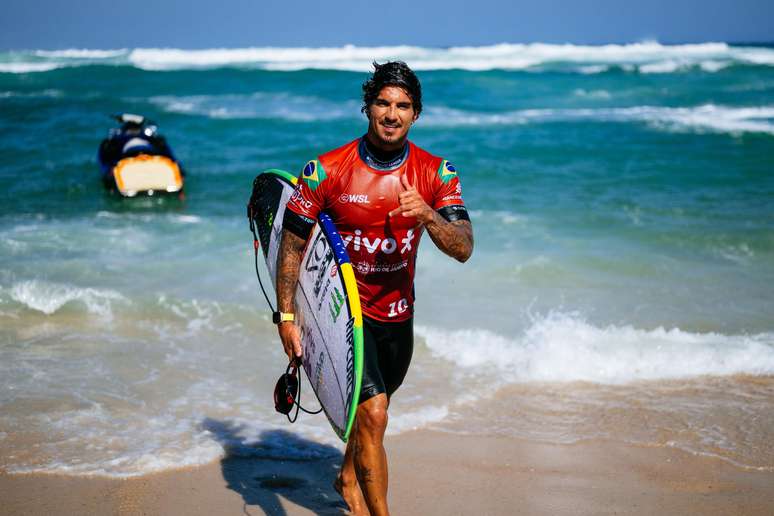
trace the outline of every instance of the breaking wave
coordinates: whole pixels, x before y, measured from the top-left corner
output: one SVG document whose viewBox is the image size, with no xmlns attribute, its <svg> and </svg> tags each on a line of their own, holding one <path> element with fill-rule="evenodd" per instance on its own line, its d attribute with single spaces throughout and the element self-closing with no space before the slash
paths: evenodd
<svg viewBox="0 0 774 516">
<path fill-rule="evenodd" d="M 429 108 L 423 118 L 423 123 L 434 126 L 475 126 L 512 125 L 567 121 L 643 122 L 655 128 L 673 131 L 685 131 L 714 132 L 738 134 L 749 132 L 756 133 L 774 134 L 774 106 L 733 107 L 707 104 L 691 107 L 634 106 L 630 107 L 583 109 L 531 109 L 494 113 L 470 112 L 445 107 Z"/>
<path fill-rule="evenodd" d="M 46 72 L 57 68 L 98 64 L 131 66 L 150 71 L 165 70 L 206 69 L 229 67 L 285 71 L 309 69 L 323 69 L 361 72 L 370 70 L 372 60 L 402 59 L 418 70 L 441 70 L 456 69 L 476 71 L 500 69 L 515 70 L 565 69 L 581 73 L 601 73 L 613 67 L 644 73 L 673 73 L 697 67 L 706 72 L 716 72 L 732 65 L 774 66 L 774 48 L 733 46 L 723 43 L 708 43 L 677 45 L 665 45 L 654 41 L 620 45 L 526 44 L 502 44 L 474 47 L 435 48 L 412 46 L 357 47 L 352 45 L 317 48 L 305 47 L 289 48 L 271 47 L 206 49 L 196 50 L 148 48 L 109 50 L 90 49 L 40 50 L 0 54 L 0 72 L 13 73 Z"/>
<path fill-rule="evenodd" d="M 722 376 L 739 374 L 774 375 L 774 334 L 742 335 L 725 335 L 714 333 L 693 333 L 676 329 L 659 328 L 646 330 L 625 326 L 596 327 L 577 316 L 559 313 L 537 320 L 521 336 L 508 337 L 483 329 L 445 331 L 428 327 L 417 327 L 417 333 L 422 337 L 433 354 L 472 374 L 495 370 L 506 383 L 584 381 L 603 384 L 621 384 L 635 381 L 689 378 L 707 375 Z"/>
<path fill-rule="evenodd" d="M 88 313 L 102 316 L 108 318 L 112 317 L 112 303 L 118 301 L 128 301 L 120 293 L 110 290 L 77 287 L 70 285 L 33 280 L 15 283 L 8 291 L 11 299 L 29 309 L 41 312 L 47 315 L 52 315 L 69 303 L 79 304 L 86 308 Z"/>
</svg>

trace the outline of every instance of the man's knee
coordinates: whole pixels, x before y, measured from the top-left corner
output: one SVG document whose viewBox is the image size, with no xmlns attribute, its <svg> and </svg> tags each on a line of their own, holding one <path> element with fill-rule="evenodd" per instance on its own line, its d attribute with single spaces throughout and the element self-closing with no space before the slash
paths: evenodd
<svg viewBox="0 0 774 516">
<path fill-rule="evenodd" d="M 359 406 L 357 414 L 357 424 L 360 430 L 372 434 L 384 433 L 388 420 L 387 405 L 387 397 L 383 394 L 370 399 Z"/>
</svg>

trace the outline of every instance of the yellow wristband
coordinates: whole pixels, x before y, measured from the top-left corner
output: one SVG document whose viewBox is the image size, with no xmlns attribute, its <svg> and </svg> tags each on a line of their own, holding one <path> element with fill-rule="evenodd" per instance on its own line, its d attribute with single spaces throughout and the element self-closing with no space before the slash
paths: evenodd
<svg viewBox="0 0 774 516">
<path fill-rule="evenodd" d="M 279 324 L 283 322 L 295 322 L 295 317 L 293 313 L 277 312 L 273 312 L 272 320 L 274 324 Z"/>
</svg>

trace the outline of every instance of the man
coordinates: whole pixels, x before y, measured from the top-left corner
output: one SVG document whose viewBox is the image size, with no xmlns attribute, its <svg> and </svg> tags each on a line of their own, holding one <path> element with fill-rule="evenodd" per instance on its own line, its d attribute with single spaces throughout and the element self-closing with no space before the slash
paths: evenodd
<svg viewBox="0 0 774 516">
<path fill-rule="evenodd" d="M 294 313 L 293 297 L 306 241 L 320 211 L 325 210 L 332 218 L 345 242 L 356 276 L 363 311 L 364 365 L 362 388 L 355 423 L 335 485 L 354 514 L 387 515 L 387 461 L 383 443 L 390 397 L 404 380 L 413 351 L 413 281 L 417 248 L 422 231 L 426 229 L 437 248 L 463 263 L 470 257 L 473 247 L 472 227 L 461 196 L 461 186 L 455 168 L 447 161 L 432 155 L 409 142 L 407 138 L 410 127 L 418 118 L 422 108 L 420 83 L 411 69 L 403 62 L 389 62 L 381 65 L 374 63 L 375 72 L 363 86 L 363 110 L 369 121 L 366 135 L 307 163 L 285 212 L 277 277 L 277 302 L 280 313 Z M 279 322 L 278 330 L 284 348 L 290 359 L 301 356 L 300 331 L 293 321 Z"/>
</svg>

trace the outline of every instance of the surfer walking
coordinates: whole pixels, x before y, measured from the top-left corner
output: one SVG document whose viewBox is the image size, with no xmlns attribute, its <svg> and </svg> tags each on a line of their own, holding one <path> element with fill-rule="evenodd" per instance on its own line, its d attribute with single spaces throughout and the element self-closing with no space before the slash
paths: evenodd
<svg viewBox="0 0 774 516">
<path fill-rule="evenodd" d="M 473 249 L 472 226 L 462 198 L 462 190 L 457 170 L 449 161 L 433 155 L 410 142 L 407 133 L 422 111 L 421 85 L 413 71 L 404 62 L 389 62 L 382 64 L 374 63 L 374 72 L 363 85 L 363 111 L 369 122 L 365 135 L 343 146 L 323 154 L 306 164 L 285 212 L 277 273 L 278 330 L 285 351 L 291 360 L 302 355 L 300 330 L 293 319 L 293 300 L 305 244 L 319 214 L 323 210 L 330 215 L 346 245 L 355 272 L 363 315 L 363 341 L 364 357 L 363 378 L 355 422 L 335 485 L 353 514 L 389 515 L 387 502 L 388 466 L 383 441 L 387 425 L 390 398 L 401 384 L 407 372 L 413 351 L 413 286 L 417 247 L 424 230 L 441 251 L 463 263 L 469 258 Z"/>
</svg>

